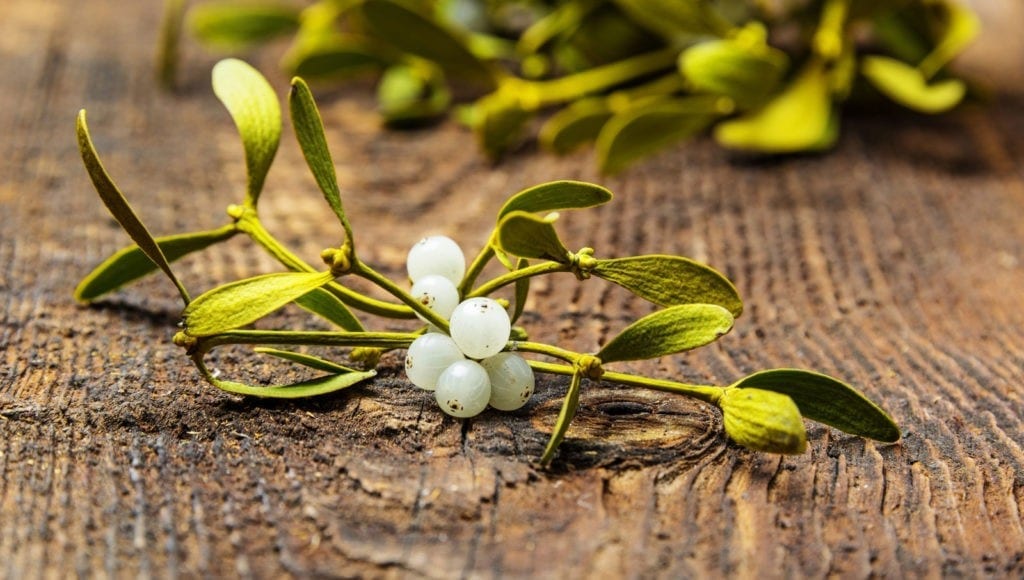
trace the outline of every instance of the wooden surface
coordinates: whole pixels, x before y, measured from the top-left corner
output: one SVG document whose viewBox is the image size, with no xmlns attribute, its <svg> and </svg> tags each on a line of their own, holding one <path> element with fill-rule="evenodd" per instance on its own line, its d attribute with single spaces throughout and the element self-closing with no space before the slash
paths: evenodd
<svg viewBox="0 0 1024 580">
<path fill-rule="evenodd" d="M 604 256 L 669 251 L 706 261 L 734 279 L 748 306 L 733 332 L 714 347 L 630 368 L 659 376 L 723 383 L 760 368 L 798 366 L 834 374 L 861 387 L 894 415 L 906 433 L 900 444 L 880 445 L 811 424 L 808 453 L 790 458 L 749 452 L 727 443 L 717 410 L 679 397 L 608 386 L 586 387 L 580 414 L 551 473 L 532 467 L 554 421 L 566 380 L 543 377 L 535 403 L 515 414 L 486 413 L 466 424 L 442 416 L 428 396 L 403 381 L 396 355 L 386 359 L 382 377 L 351 392 L 308 402 L 271 403 L 237 399 L 207 386 L 170 341 L 180 307 L 171 285 L 155 277 L 88 308 L 75 305 L 70 294 L 79 277 L 128 240 L 99 203 L 77 158 L 73 116 L 85 106 L 98 148 L 114 177 L 158 234 L 217 226 L 245 186 L 242 156 L 231 122 L 209 90 L 208 71 L 215 58 L 187 45 L 182 92 L 164 95 L 154 87 L 151 62 L 158 2 L 7 0 L 0 10 L 0 577 L 134 576 L 370 577 L 863 577 L 1024 576 L 1024 115 L 1024 12 L 1014 0 L 981 4 L 991 29 L 971 62 L 994 89 L 994 101 L 936 120 L 889 110 L 848 115 L 836 153 L 763 162 L 739 161 L 704 139 L 675 148 L 613 179 L 596 176 L 587 152 L 557 160 L 528 149 L 495 168 L 482 162 L 464 131 L 452 124 L 419 133 L 381 133 L 366 87 L 321 94 L 332 149 L 364 259 L 400 276 L 405 248 L 427 232 L 447 233 L 474 250 L 481 244 L 505 195 L 558 177 L 600 181 L 618 194 L 610 207 L 563 216 L 562 232 L 572 247 L 593 246 Z M 570 275 L 539 284 L 525 323 L 538 339 L 590 350 L 648 308 L 595 281 L 579 285 Z M 287 130 L 263 203 L 269 228 L 310 259 L 340 238 Z M 176 267 L 192 290 L 279 268 L 242 239 Z M 253 57 L 264 70 L 274 70 L 273 51 Z M 305 325 L 302 314 L 289 313 L 277 323 Z"/>
</svg>

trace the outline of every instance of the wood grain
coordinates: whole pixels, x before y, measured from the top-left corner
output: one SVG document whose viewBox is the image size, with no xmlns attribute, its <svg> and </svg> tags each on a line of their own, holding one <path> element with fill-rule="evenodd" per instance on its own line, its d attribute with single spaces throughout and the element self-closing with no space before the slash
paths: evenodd
<svg viewBox="0 0 1024 580">
<path fill-rule="evenodd" d="M 550 473 L 533 468 L 554 421 L 566 380 L 542 377 L 536 401 L 519 413 L 492 413 L 464 423 L 445 417 L 402 379 L 398 357 L 388 357 L 380 379 L 349 393 L 306 402 L 258 402 L 230 397 L 205 385 L 170 340 L 180 307 L 172 286 L 153 277 L 90 308 L 73 305 L 70 291 L 87 270 L 128 241 L 98 202 L 76 155 L 74 115 L 85 106 L 101 157 L 154 232 L 167 233 L 215 227 L 245 188 L 242 155 L 232 124 L 207 85 L 213 57 L 187 45 L 180 92 L 161 94 L 153 83 L 152 53 L 159 10 L 156 2 L 37 0 L 0 3 L 0 497 L 0 576 L 5 577 L 617 577 L 1019 577 L 1024 575 L 1024 236 L 1024 66 L 1018 33 L 1024 13 L 1014 1 L 979 3 L 995 35 L 978 49 L 979 74 L 994 78 L 994 100 L 939 119 L 863 109 L 847 116 L 838 150 L 828 155 L 754 161 L 734 158 L 704 139 L 672 149 L 613 179 L 597 176 L 587 151 L 560 160 L 526 149 L 496 167 L 486 164 L 454 123 L 412 134 L 380 131 L 366 86 L 321 93 L 328 134 L 351 219 L 363 240 L 364 259 L 400 276 L 405 249 L 427 232 L 447 233 L 473 249 L 483 242 L 505 195 L 559 177 L 600 181 L 618 196 L 598 211 L 566 213 L 560 229 L 572 247 L 591 245 L 603 256 L 669 251 L 707 261 L 735 280 L 748 307 L 730 336 L 700 352 L 625 368 L 688 380 L 726 383 L 759 368 L 793 366 L 821 370 L 857 384 L 891 411 L 906 432 L 901 443 L 883 446 L 811 424 L 808 453 L 790 458 L 749 452 L 727 442 L 716 410 L 678 397 L 604 385 L 587 386 L 580 413 Z M 589 351 L 648 309 L 615 288 L 566 276 L 538 282 L 525 323 L 537 338 Z M 310 259 L 341 236 L 288 131 L 262 202 L 269 228 Z M 175 268 L 193 291 L 279 267 L 240 239 Z M 241 352 L 219 358 L 226 372 L 251 363 Z M 262 70 L 274 70 L 271 51 L 249 56 Z M 301 313 L 288 313 L 278 323 L 305 325 Z"/>
</svg>

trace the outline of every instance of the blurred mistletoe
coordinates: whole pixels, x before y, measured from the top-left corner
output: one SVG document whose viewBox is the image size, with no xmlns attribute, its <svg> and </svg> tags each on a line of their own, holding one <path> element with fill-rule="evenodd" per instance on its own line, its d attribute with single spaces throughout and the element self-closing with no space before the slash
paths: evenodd
<svg viewBox="0 0 1024 580">
<path fill-rule="evenodd" d="M 483 152 L 494 160 L 521 143 L 535 128 L 542 148 L 561 155 L 592 142 L 601 171 L 612 173 L 661 148 L 709 129 L 718 143 L 729 149 L 768 154 L 826 150 L 838 139 L 840 105 L 852 98 L 882 95 L 910 109 L 927 114 L 946 112 L 964 99 L 966 85 L 950 73 L 948 65 L 978 33 L 980 23 L 972 11 L 952 0 L 573 0 L 558 2 L 535 0 L 322 0 L 297 6 L 294 2 L 222 0 L 199 3 L 186 10 L 184 0 L 167 0 L 161 67 L 163 82 L 173 84 L 178 30 L 185 29 L 207 48 L 237 52 L 286 36 L 292 40 L 280 63 L 287 73 L 320 82 L 336 82 L 367 73 L 377 75 L 378 110 L 387 126 L 401 128 L 429 124 L 452 112 L 473 130 Z"/>
</svg>

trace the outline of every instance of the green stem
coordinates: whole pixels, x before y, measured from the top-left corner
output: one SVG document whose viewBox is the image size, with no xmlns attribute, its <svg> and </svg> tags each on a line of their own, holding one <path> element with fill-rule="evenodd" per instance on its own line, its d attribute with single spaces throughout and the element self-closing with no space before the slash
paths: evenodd
<svg viewBox="0 0 1024 580">
<path fill-rule="evenodd" d="M 236 219 L 237 228 L 246 234 L 282 264 L 292 270 L 302 272 L 313 272 L 317 270 L 287 249 L 265 229 L 252 207 L 232 206 L 229 210 L 229 214 Z M 347 305 L 368 313 L 388 318 L 403 319 L 414 318 L 413 311 L 405 306 L 379 300 L 363 295 L 336 282 L 331 282 L 323 287 Z"/>
<path fill-rule="evenodd" d="M 407 348 L 419 334 L 415 333 L 373 332 L 298 331 L 270 331 L 236 330 L 197 339 L 193 351 L 199 353 L 205 353 L 219 346 L 230 345 L 310 345 L 344 347 L 361 347 L 391 349 L 396 348 Z"/>
<path fill-rule="evenodd" d="M 466 298 L 486 296 L 507 285 L 514 283 L 520 279 L 558 272 L 567 272 L 571 271 L 571 265 L 557 262 L 552 262 L 548 261 L 537 264 L 509 272 L 493 279 L 480 286 L 467 295 Z"/>
<path fill-rule="evenodd" d="M 424 305 L 414 297 L 389 279 L 362 262 L 355 260 L 352 269 L 352 273 L 367 279 L 394 296 L 411 308 L 415 312 L 422 316 L 426 321 L 440 329 L 447 334 L 449 330 L 449 322 Z"/>
<path fill-rule="evenodd" d="M 473 285 L 487 264 L 495 255 L 492 243 L 494 240 L 494 234 L 493 232 L 486 245 L 480 251 L 474 259 L 467 270 L 459 287 L 460 296 L 465 294 Z"/>
<path fill-rule="evenodd" d="M 526 341 L 514 341 L 510 346 L 509 350 L 515 352 L 528 352 L 545 355 L 563 360 L 570 363 L 574 364 L 584 355 L 558 347 L 541 343 Z M 573 367 L 565 367 L 569 369 L 568 374 L 573 374 Z M 528 361 L 532 366 L 536 361 Z M 560 367 L 563 365 L 553 365 Z M 564 373 L 555 373 L 558 374 L 566 374 Z M 537 363 L 542 365 L 545 363 Z"/>
<path fill-rule="evenodd" d="M 716 405 L 725 388 L 711 385 L 693 385 L 667 380 L 644 377 L 611 371 L 606 371 L 600 380 L 630 386 L 634 386 L 689 396 Z M 575 374 L 577 369 L 573 366 L 530 360 L 528 362 L 535 371 L 551 374 L 570 376 Z"/>
<path fill-rule="evenodd" d="M 556 79 L 545 81 L 518 81 L 526 83 L 528 91 L 535 91 L 538 98 L 538 108 L 554 105 L 575 100 L 588 95 L 601 92 L 635 79 L 670 68 L 674 67 L 680 51 L 674 47 L 667 48 L 639 55 Z"/>
</svg>

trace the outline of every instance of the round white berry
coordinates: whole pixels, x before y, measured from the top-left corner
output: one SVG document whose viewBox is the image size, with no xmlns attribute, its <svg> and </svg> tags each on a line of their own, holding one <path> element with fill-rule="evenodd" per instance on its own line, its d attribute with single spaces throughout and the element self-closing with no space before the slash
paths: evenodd
<svg viewBox="0 0 1024 580">
<path fill-rule="evenodd" d="M 413 297 L 422 304 L 446 320 L 450 317 L 459 302 L 459 293 L 454 283 L 442 276 L 432 274 L 422 277 L 414 283 L 410 292 Z M 423 321 L 427 320 L 417 312 L 417 316 Z"/>
<path fill-rule="evenodd" d="M 470 358 L 481 359 L 497 354 L 504 348 L 509 338 L 511 327 L 510 317 L 496 300 L 480 297 L 465 300 L 456 307 L 450 318 L 450 333 L 452 338 L 466 356 Z"/>
<path fill-rule="evenodd" d="M 488 404 L 496 409 L 506 411 L 511 411 L 521 408 L 533 394 L 535 387 L 535 376 L 527 361 L 517 354 L 509 352 L 501 352 L 480 362 L 487 372 L 491 383 L 491 396 Z"/>
<path fill-rule="evenodd" d="M 462 360 L 453 363 L 439 375 L 435 392 L 435 399 L 444 412 L 455 417 L 464 418 L 475 416 L 485 409 L 489 401 L 491 393 L 490 383 L 487 371 L 479 363 L 469 360 Z"/>
<path fill-rule="evenodd" d="M 422 239 L 410 249 L 407 259 L 407 268 L 409 277 L 414 283 L 424 276 L 431 275 L 439 275 L 449 279 L 454 284 L 459 284 L 465 272 L 465 257 L 461 249 L 456 242 L 446 236 L 431 236 Z"/>
<path fill-rule="evenodd" d="M 435 333 L 427 333 L 416 338 L 408 348 L 405 363 L 406 374 L 410 381 L 417 386 L 426 390 L 432 390 L 436 388 L 439 376 L 453 363 L 465 359 L 462 353 L 452 339 L 447 335 Z"/>
</svg>

